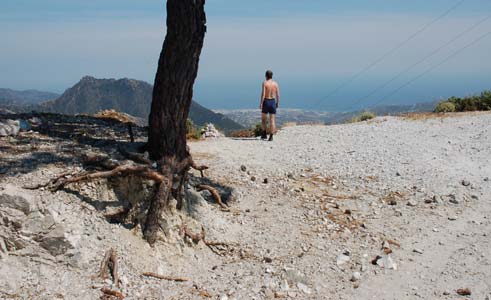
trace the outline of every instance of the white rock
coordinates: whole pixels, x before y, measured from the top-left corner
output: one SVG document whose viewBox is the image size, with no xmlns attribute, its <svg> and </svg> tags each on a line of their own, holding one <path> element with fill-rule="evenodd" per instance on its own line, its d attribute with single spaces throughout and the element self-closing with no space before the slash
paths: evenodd
<svg viewBox="0 0 491 300">
<path fill-rule="evenodd" d="M 340 254 L 339 254 L 336 260 L 337 265 L 340 266 L 350 261 L 350 259 L 349 252 L 344 252 Z"/>
<path fill-rule="evenodd" d="M 308 286 L 302 283 L 297 283 L 297 288 L 301 291 L 306 294 L 311 294 L 312 292 Z"/>
<path fill-rule="evenodd" d="M 361 274 L 358 272 L 354 272 L 352 275 L 351 280 L 352 282 L 356 282 L 360 280 L 361 278 Z"/>
</svg>

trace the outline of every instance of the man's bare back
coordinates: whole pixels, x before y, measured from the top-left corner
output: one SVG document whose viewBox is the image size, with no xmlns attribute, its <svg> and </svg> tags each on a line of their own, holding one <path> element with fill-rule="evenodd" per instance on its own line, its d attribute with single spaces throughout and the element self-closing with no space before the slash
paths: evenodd
<svg viewBox="0 0 491 300">
<path fill-rule="evenodd" d="M 277 82 L 272 79 L 268 80 L 266 80 L 263 82 L 264 94 L 264 99 L 273 99 L 278 98 L 279 90 Z"/>
</svg>

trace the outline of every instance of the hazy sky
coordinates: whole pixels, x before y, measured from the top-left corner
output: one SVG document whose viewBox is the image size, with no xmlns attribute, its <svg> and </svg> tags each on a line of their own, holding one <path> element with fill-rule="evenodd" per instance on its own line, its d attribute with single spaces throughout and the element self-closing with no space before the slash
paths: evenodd
<svg viewBox="0 0 491 300">
<path fill-rule="evenodd" d="M 429 68 L 439 64 L 454 53 L 491 31 L 491 19 L 484 19 L 491 14 L 491 1 L 487 0 L 370 0 L 327 1 L 323 0 L 207 0 L 208 32 L 205 41 L 195 93 L 195 100 L 210 108 L 253 108 L 258 106 L 260 83 L 267 68 L 273 69 L 282 89 L 283 106 L 335 110 L 347 110 L 375 104 L 424 102 L 453 95 L 469 95 L 491 87 L 491 35 L 486 36 L 434 70 L 398 91 L 394 91 Z M 61 92 L 75 83 L 84 75 L 106 78 L 128 77 L 153 82 L 158 58 L 165 35 L 165 0 L 0 0 L 0 87 L 19 89 L 36 89 Z M 395 52 L 326 99 L 320 101 L 337 87 L 392 49 L 459 2 L 455 9 Z M 431 53 L 435 54 L 407 72 L 401 72 Z M 485 21 L 462 35 L 462 33 L 481 20 Z M 391 82 L 385 83 L 398 74 L 402 74 Z M 453 43 L 448 42 L 458 36 Z"/>
</svg>

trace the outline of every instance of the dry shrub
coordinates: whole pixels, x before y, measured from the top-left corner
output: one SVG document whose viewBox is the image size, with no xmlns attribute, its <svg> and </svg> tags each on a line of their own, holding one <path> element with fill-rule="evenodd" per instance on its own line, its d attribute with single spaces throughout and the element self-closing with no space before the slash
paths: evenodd
<svg viewBox="0 0 491 300">
<path fill-rule="evenodd" d="M 119 112 L 113 109 L 109 109 L 111 110 L 104 110 L 99 112 L 94 115 L 94 117 L 102 119 L 107 119 L 114 120 L 118 121 L 122 123 L 127 123 L 136 124 L 136 118 L 128 114 L 121 112 Z"/>
<path fill-rule="evenodd" d="M 231 132 L 229 135 L 230 137 L 239 138 L 251 138 L 255 136 L 254 133 L 255 132 L 251 129 L 243 129 L 245 130 L 240 130 Z"/>
<path fill-rule="evenodd" d="M 297 126 L 297 123 L 295 122 L 286 122 L 281 126 L 284 128 L 289 127 L 293 127 Z"/>
</svg>

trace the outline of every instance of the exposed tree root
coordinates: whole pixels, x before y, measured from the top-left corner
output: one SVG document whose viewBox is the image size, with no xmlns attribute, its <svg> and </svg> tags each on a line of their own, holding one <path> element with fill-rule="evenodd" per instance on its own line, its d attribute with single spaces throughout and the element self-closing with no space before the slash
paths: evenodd
<svg viewBox="0 0 491 300">
<path fill-rule="evenodd" d="M 166 178 L 161 174 L 146 166 L 124 165 L 120 165 L 113 169 L 108 171 L 95 172 L 91 172 L 87 174 L 83 174 L 63 180 L 58 179 L 50 184 L 52 186 L 51 190 L 55 191 L 59 190 L 69 184 L 72 183 L 91 180 L 101 178 L 108 178 L 116 176 L 129 175 L 134 175 L 149 179 L 159 183 L 163 182 Z"/>
<path fill-rule="evenodd" d="M 154 162 L 153 161 L 145 157 L 144 156 L 143 154 L 131 152 L 127 150 L 123 147 L 118 147 L 118 150 L 120 154 L 129 159 L 137 163 L 146 165 L 150 165 Z"/>
<path fill-rule="evenodd" d="M 193 234 L 188 228 L 186 223 L 183 223 L 180 228 L 179 232 L 180 236 L 184 238 L 189 237 L 195 244 L 199 243 L 199 241 L 203 240 L 204 242 L 205 238 L 205 230 L 203 226 L 200 233 Z"/>
<path fill-rule="evenodd" d="M 146 272 L 142 274 L 144 275 L 142 276 L 152 277 L 164 280 L 180 282 L 184 282 L 189 281 L 189 279 L 184 277 L 176 277 L 166 276 L 150 272 Z"/>
<path fill-rule="evenodd" d="M 53 184 L 56 184 L 62 179 L 69 175 L 71 175 L 73 176 L 72 172 L 66 172 L 64 173 L 63 173 L 56 178 L 52 180 L 45 183 L 39 184 L 32 186 L 23 186 L 24 189 L 33 190 L 34 190 L 46 187 Z"/>
<path fill-rule="evenodd" d="M 203 226 L 200 233 L 193 234 L 188 228 L 186 223 L 182 223 L 180 230 L 180 234 L 183 238 L 188 237 L 194 242 L 192 243 L 198 244 L 200 240 L 201 241 L 214 253 L 220 256 L 224 256 L 225 252 L 229 252 L 230 248 L 233 248 L 234 245 L 228 243 L 222 242 L 210 242 L 206 240 L 206 233 L 204 228 Z M 226 249 L 225 250 L 216 248 L 218 247 L 222 247 Z"/>
<path fill-rule="evenodd" d="M 115 297 L 118 299 L 122 299 L 126 298 L 124 296 L 121 292 L 109 289 L 109 288 L 104 287 L 100 290 L 105 294 L 103 295 L 108 297 L 104 297 L 101 299 L 112 299 L 110 298 Z"/>
<path fill-rule="evenodd" d="M 86 171 L 77 175 L 73 175 L 68 178 L 64 174 L 47 183 L 29 188 L 34 189 L 42 187 L 48 187 L 52 192 L 57 191 L 72 183 L 83 182 L 103 178 L 107 179 L 112 177 L 134 175 L 154 181 L 158 186 L 156 194 L 150 203 L 145 222 L 143 225 L 143 231 L 145 238 L 150 244 L 154 244 L 158 238 L 158 232 L 163 229 L 162 218 L 162 214 L 168 206 L 171 199 L 177 200 L 177 208 L 182 208 L 184 193 L 183 188 L 185 183 L 188 179 L 188 172 L 190 168 L 198 169 L 204 177 L 203 173 L 208 167 L 203 165 L 199 166 L 195 163 L 190 154 L 185 158 L 180 160 L 174 156 L 168 156 L 157 162 L 157 167 L 151 165 L 154 163 L 141 155 L 129 152 L 122 148 L 118 150 L 126 157 L 140 164 L 127 163 L 129 164 L 122 164 L 105 156 L 97 155 L 92 155 L 88 161 L 99 169 L 95 171 Z M 210 191 L 222 210 L 230 211 L 227 205 L 223 203 L 217 190 L 211 186 L 205 185 L 197 185 L 198 189 Z M 194 235 L 188 231 L 187 236 L 191 238 L 195 243 L 204 238 L 204 228 L 201 236 Z M 218 246 L 213 244 L 211 247 Z M 124 211 L 116 213 L 124 213 Z"/>
<path fill-rule="evenodd" d="M 217 190 L 214 188 L 208 185 L 198 185 L 196 188 L 200 190 L 208 190 L 212 195 L 217 202 L 223 210 L 229 211 L 229 210 L 228 206 L 223 203 L 219 194 Z"/>
<path fill-rule="evenodd" d="M 198 166 L 190 156 L 189 160 L 189 164 L 191 168 L 196 170 L 199 171 L 200 171 L 201 177 L 205 177 L 204 174 L 204 170 L 210 169 L 209 168 L 209 167 L 204 165 Z"/>
<path fill-rule="evenodd" d="M 114 283 L 118 288 L 119 286 L 118 264 L 117 262 L 116 251 L 112 248 L 106 252 L 103 260 L 101 264 L 99 275 L 102 279 L 107 279 L 108 277 L 108 270 L 109 268 Z"/>
</svg>

